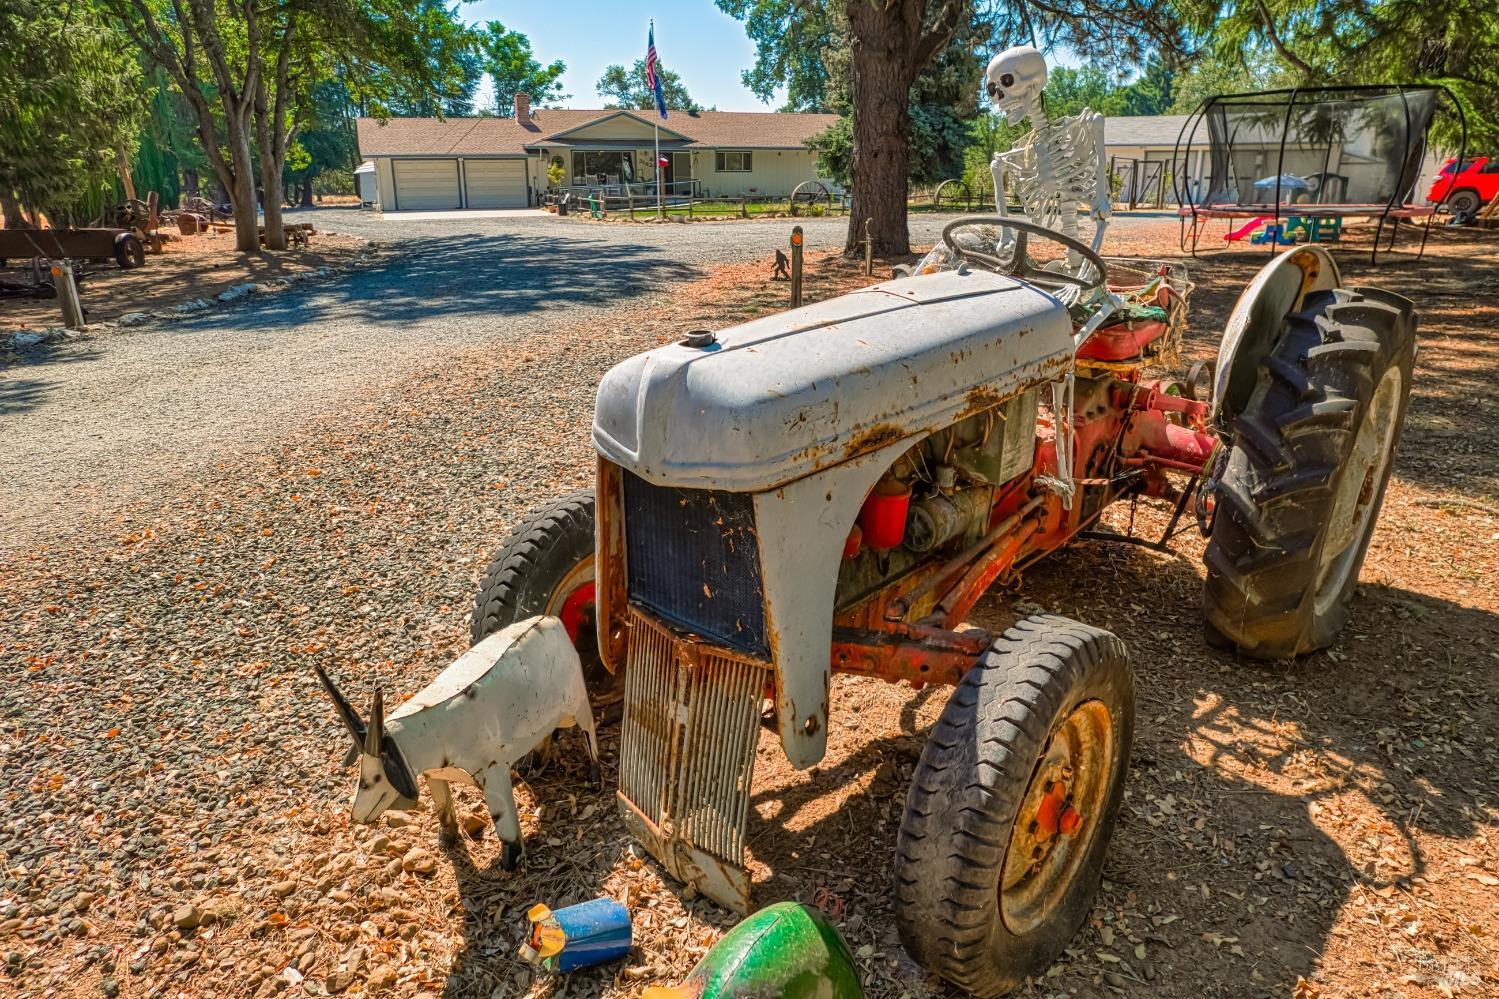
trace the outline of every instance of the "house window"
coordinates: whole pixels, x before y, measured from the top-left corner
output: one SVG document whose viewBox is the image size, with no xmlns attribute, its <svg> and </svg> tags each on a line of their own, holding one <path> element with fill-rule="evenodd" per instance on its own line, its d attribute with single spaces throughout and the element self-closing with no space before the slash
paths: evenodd
<svg viewBox="0 0 1499 999">
<path fill-rule="evenodd" d="M 574 151 L 572 155 L 574 183 L 581 185 L 598 183 L 602 176 L 606 183 L 626 183 L 634 181 L 633 156 L 630 151 Z"/>
<path fill-rule="evenodd" d="M 752 171 L 752 154 L 748 151 L 716 151 L 716 171 L 722 173 L 728 172 L 741 173 L 747 173 Z"/>
</svg>

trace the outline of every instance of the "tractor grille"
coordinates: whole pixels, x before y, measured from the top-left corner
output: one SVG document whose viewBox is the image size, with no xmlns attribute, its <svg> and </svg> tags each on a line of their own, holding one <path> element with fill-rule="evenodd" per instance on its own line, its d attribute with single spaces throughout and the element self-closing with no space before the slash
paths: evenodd
<svg viewBox="0 0 1499 999">
<path fill-rule="evenodd" d="M 621 734 L 619 785 L 621 795 L 650 822 L 662 841 L 680 844 L 742 869 L 744 840 L 759 727 L 759 703 L 771 674 L 767 666 L 677 638 L 671 631 L 638 611 L 632 611 L 625 681 L 625 706 Z M 665 848 L 658 858 L 684 880 L 693 880 L 692 869 L 677 870 L 675 848 Z M 710 883 L 697 886 L 711 897 L 717 896 Z"/>
<path fill-rule="evenodd" d="M 761 571 L 751 494 L 657 486 L 627 472 L 623 476 L 628 598 L 672 623 L 735 650 L 762 657 L 768 656 Z"/>
</svg>

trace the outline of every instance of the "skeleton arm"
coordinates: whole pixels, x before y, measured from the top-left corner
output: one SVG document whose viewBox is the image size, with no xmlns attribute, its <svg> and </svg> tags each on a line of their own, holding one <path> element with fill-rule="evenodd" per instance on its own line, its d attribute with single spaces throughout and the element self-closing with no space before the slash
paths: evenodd
<svg viewBox="0 0 1499 999">
<path fill-rule="evenodd" d="M 1007 199 L 1005 191 L 1005 178 L 1012 175 L 1018 177 L 1021 173 L 1021 158 L 1019 149 L 1012 149 L 1007 151 L 994 153 L 991 162 L 991 171 L 994 185 L 996 205 L 996 213 L 1001 216 L 1008 216 Z"/>
<path fill-rule="evenodd" d="M 1090 208 L 1095 224 L 1095 229 L 1092 246 L 1095 252 L 1100 252 L 1112 208 L 1109 174 L 1105 153 L 1104 117 L 1086 107 L 1079 117 L 1085 120 L 1091 139 L 1091 145 L 1097 165 L 1097 179 Z"/>
</svg>

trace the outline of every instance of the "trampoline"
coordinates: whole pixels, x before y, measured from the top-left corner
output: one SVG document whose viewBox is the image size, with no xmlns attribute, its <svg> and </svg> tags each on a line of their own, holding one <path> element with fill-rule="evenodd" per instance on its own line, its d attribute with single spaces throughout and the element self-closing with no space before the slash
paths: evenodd
<svg viewBox="0 0 1499 999">
<path fill-rule="evenodd" d="M 1179 207 L 1181 248 L 1195 256 L 1210 220 L 1227 219 L 1226 246 L 1240 242 L 1257 229 L 1254 242 L 1266 242 L 1271 253 L 1299 237 L 1320 241 L 1338 241 L 1345 218 L 1377 219 L 1371 263 L 1377 261 L 1384 229 L 1389 228 L 1387 252 L 1393 250 L 1401 223 L 1425 220 L 1418 257 L 1422 256 L 1438 204 L 1418 205 L 1415 191 L 1427 148 L 1427 134 L 1443 99 L 1456 112 L 1462 135 L 1458 158 L 1466 151 L 1466 125 L 1461 108 L 1446 87 L 1425 84 L 1307 87 L 1209 97 L 1183 122 L 1172 157 L 1172 185 Z M 1196 139 L 1204 128 L 1207 134 L 1205 158 Z M 1191 171 L 1193 148 L 1198 149 L 1197 171 Z M 1235 229 L 1234 221 L 1251 220 Z"/>
</svg>

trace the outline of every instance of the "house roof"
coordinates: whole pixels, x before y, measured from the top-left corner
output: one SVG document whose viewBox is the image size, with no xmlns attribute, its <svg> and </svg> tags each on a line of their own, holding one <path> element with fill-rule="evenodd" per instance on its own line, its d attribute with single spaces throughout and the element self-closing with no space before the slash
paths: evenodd
<svg viewBox="0 0 1499 999">
<path fill-rule="evenodd" d="M 648 114 L 614 110 L 535 109 L 529 119 L 485 117 L 358 119 L 356 132 L 361 156 L 441 156 L 522 155 L 540 145 L 569 145 L 566 133 L 603 120 L 623 116 L 651 125 Z M 800 148 L 805 141 L 838 121 L 837 115 L 775 112 L 673 112 L 662 128 L 682 135 L 685 142 L 674 143 L 679 148 Z M 599 145 L 599 141 L 579 140 L 578 144 Z"/>
<path fill-rule="evenodd" d="M 1143 115 L 1139 116 L 1110 116 L 1105 119 L 1105 146 L 1174 146 L 1189 115 Z M 1206 128 L 1193 137 L 1196 145 L 1206 145 Z"/>
</svg>

